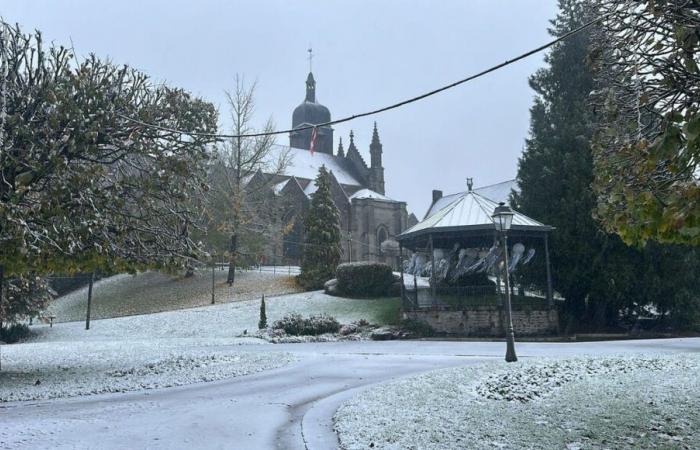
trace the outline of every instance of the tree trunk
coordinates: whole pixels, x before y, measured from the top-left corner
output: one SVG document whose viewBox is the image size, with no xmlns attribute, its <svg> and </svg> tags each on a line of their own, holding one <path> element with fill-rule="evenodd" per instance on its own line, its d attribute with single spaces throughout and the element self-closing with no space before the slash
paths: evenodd
<svg viewBox="0 0 700 450">
<path fill-rule="evenodd" d="M 229 286 L 233 286 L 235 279 L 236 256 L 237 252 L 237 234 L 235 233 L 231 235 L 229 254 L 229 266 L 228 273 L 227 282 Z"/>
<path fill-rule="evenodd" d="M 3 302 L 3 297 L 4 275 L 4 265 L 0 264 L 0 330 L 1 332 L 4 320 L 4 316 L 2 316 Z M 2 370 L 2 355 L 0 350 L 0 370 Z M 0 342 L 0 346 L 2 345 Z"/>
</svg>

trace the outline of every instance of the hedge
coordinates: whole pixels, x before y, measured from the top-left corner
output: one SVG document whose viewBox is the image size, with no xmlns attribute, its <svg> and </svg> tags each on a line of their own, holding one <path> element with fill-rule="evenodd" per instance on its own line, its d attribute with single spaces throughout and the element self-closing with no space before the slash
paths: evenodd
<svg viewBox="0 0 700 450">
<path fill-rule="evenodd" d="M 336 272 L 336 277 L 338 281 L 338 291 L 343 295 L 354 297 L 375 297 L 388 295 L 391 286 L 394 280 L 392 270 L 390 266 L 384 263 L 368 262 L 356 262 L 354 263 L 343 263 L 338 266 Z"/>
</svg>

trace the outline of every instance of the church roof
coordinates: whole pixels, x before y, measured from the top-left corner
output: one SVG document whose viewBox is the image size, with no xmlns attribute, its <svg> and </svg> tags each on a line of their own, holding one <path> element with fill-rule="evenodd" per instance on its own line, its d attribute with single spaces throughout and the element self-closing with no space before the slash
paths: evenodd
<svg viewBox="0 0 700 450">
<path fill-rule="evenodd" d="M 410 235 L 444 231 L 469 230 L 494 230 L 492 215 L 494 210 L 499 203 L 487 198 L 475 191 L 467 191 L 450 197 L 456 197 L 453 201 L 432 214 L 422 221 L 403 232 L 400 236 L 405 238 Z M 534 230 L 548 231 L 552 228 L 514 210 L 514 215 L 511 229 Z"/>
<path fill-rule="evenodd" d="M 365 188 L 359 190 L 350 196 L 350 199 L 372 199 L 390 202 L 399 202 L 375 191 Z"/>
<path fill-rule="evenodd" d="M 324 166 L 333 173 L 339 183 L 343 185 L 356 186 L 363 186 L 352 174 L 343 159 L 336 156 L 320 152 L 316 152 L 312 155 L 310 151 L 281 145 L 274 145 L 268 155 L 269 165 L 274 168 L 276 160 L 286 156 L 288 162 L 287 166 L 281 175 L 292 176 L 301 179 L 313 180 L 317 177 L 320 167 Z"/>
</svg>

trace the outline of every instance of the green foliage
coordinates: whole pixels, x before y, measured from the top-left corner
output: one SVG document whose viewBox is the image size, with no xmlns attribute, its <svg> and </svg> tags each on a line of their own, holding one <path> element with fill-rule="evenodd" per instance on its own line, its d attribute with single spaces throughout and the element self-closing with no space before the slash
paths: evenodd
<svg viewBox="0 0 700 450">
<path fill-rule="evenodd" d="M 400 324 L 400 328 L 405 331 L 411 334 L 411 337 L 431 337 L 435 335 L 435 330 L 427 323 L 421 320 L 408 318 L 401 320 Z"/>
<path fill-rule="evenodd" d="M 266 313 L 265 298 L 263 294 L 261 301 L 258 327 L 259 329 L 263 329 L 267 328 L 267 318 Z"/>
<path fill-rule="evenodd" d="M 300 285 L 307 290 L 321 289 L 326 281 L 334 277 L 335 269 L 339 264 L 341 252 L 340 241 L 341 237 L 339 212 L 332 198 L 330 178 L 325 166 L 322 166 L 315 181 L 317 189 L 313 196 L 309 210 L 304 225 L 304 250 L 301 267 L 301 273 L 298 278 Z"/>
<path fill-rule="evenodd" d="M 290 314 L 277 321 L 273 325 L 273 329 L 283 329 L 288 335 L 303 336 L 314 336 L 327 333 L 335 333 L 339 331 L 340 325 L 338 321 L 331 316 L 325 314 L 317 315 L 311 315 L 307 319 L 298 314 Z"/>
<path fill-rule="evenodd" d="M 140 269 L 182 267 L 202 253 L 190 233 L 197 226 L 201 214 L 198 201 L 204 188 L 204 166 L 209 157 L 207 146 L 214 139 L 197 133 L 216 132 L 217 113 L 214 107 L 182 90 L 151 84 L 147 76 L 126 66 L 120 67 L 91 55 L 78 63 L 67 48 L 54 45 L 46 46 L 39 32 L 29 35 L 0 21 L 0 180 L 0 272 L 9 277 L 22 277 L 27 274 L 70 273 L 96 270 L 133 272 Z M 33 296 L 15 296 L 10 306 L 4 299 L 0 320 L 8 320 L 17 315 L 11 310 L 37 310 L 31 304 L 23 308 L 18 301 L 34 302 Z M 135 120 L 158 125 L 161 129 L 145 126 Z M 172 132 L 167 129 L 182 130 L 186 133 Z M 11 284 L 7 296 L 13 296 Z"/>
<path fill-rule="evenodd" d="M 5 327 L 0 327 L 0 341 L 9 344 L 15 343 L 21 340 L 25 339 L 31 335 L 30 328 L 25 324 L 15 323 Z"/>
<path fill-rule="evenodd" d="M 96 268 L 111 270 L 134 270 L 148 266 L 177 266 L 198 254 L 199 248 L 188 236 L 199 217 L 196 199 L 203 186 L 203 166 L 208 157 L 206 146 L 213 139 L 154 129 L 132 121 L 129 117 L 169 128 L 201 132 L 216 132 L 217 113 L 213 106 L 181 90 L 151 84 L 147 76 L 128 67 L 119 67 L 91 56 L 78 63 L 66 48 L 44 44 L 40 33 L 27 35 L 0 22 L 0 58 L 12 67 L 0 80 L 0 174 L 4 182 L 0 184 L 0 264 L 8 274 L 90 271 Z"/>
<path fill-rule="evenodd" d="M 685 261 L 695 253 L 682 247 L 656 249 L 649 247 L 644 249 L 628 247 L 617 235 L 604 232 L 592 216 L 598 205 L 591 184 L 594 178 L 594 166 L 591 145 L 595 128 L 589 92 L 593 89 L 593 73 L 588 56 L 592 29 L 568 39 L 555 47 L 546 57 L 547 67 L 539 70 L 529 81 L 537 95 L 531 113 L 531 127 L 525 150 L 520 160 L 517 178 L 521 191 L 513 196 L 515 208 L 532 217 L 557 229 L 552 233 L 550 247 L 553 285 L 566 299 L 565 305 L 570 325 L 580 328 L 604 328 L 618 325 L 621 313 L 634 314 L 649 305 L 655 305 L 662 313 L 671 311 L 697 277 L 698 271 L 670 270 L 679 261 Z M 561 0 L 559 13 L 551 31 L 556 35 L 579 26 L 591 18 L 590 4 L 582 0 Z M 523 282 L 545 288 L 543 257 L 533 261 L 530 268 L 522 272 Z"/>
<path fill-rule="evenodd" d="M 346 296 L 363 298 L 384 296 L 388 295 L 394 279 L 391 267 L 387 264 L 383 263 L 367 262 L 356 262 L 352 263 L 343 263 L 338 266 L 336 272 L 339 293 Z"/>
<path fill-rule="evenodd" d="M 20 276 L 16 276 L 2 283 L 3 289 L 0 296 L 0 323 L 14 323 L 21 320 L 37 317 L 45 309 L 52 297 L 52 292 L 46 280 L 36 275 L 24 275 Z"/>
<path fill-rule="evenodd" d="M 597 198 L 596 215 L 608 230 L 619 234 L 627 243 L 641 246 L 648 241 L 677 244 L 700 245 L 700 91 L 698 64 L 700 60 L 700 15 L 687 2 L 643 0 L 630 7 L 625 0 L 602 0 L 598 6 L 600 13 L 614 12 L 599 34 L 593 51 L 597 85 L 593 96 L 599 108 L 599 128 L 594 145 L 596 175 L 593 185 Z"/>
</svg>

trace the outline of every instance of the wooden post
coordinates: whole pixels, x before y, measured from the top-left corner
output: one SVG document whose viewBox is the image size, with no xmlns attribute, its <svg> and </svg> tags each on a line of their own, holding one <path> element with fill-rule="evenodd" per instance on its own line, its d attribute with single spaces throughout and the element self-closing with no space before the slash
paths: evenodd
<svg viewBox="0 0 700 450">
<path fill-rule="evenodd" d="M 432 233 L 429 237 L 429 246 L 431 265 L 431 275 L 429 279 L 430 283 L 431 289 L 432 302 L 433 306 L 437 307 L 436 289 L 435 272 L 434 249 L 433 242 L 433 238 Z"/>
<path fill-rule="evenodd" d="M 545 253 L 546 263 L 547 290 L 547 296 L 548 304 L 550 308 L 554 306 L 553 295 L 552 281 L 551 276 L 550 262 L 548 240 L 548 233 L 545 231 L 544 238 Z"/>
<path fill-rule="evenodd" d="M 417 282 L 417 277 L 414 271 L 414 288 L 415 302 L 414 309 L 419 309 L 418 291 Z"/>
<path fill-rule="evenodd" d="M 90 276 L 88 291 L 87 305 L 86 316 L 86 320 L 85 329 L 88 330 L 90 329 L 91 307 L 92 299 L 93 285 L 95 276 L 95 272 L 93 271 Z"/>
<path fill-rule="evenodd" d="M 215 263 L 216 262 L 212 261 L 212 283 L 211 300 L 211 304 L 214 304 L 215 302 Z"/>
<path fill-rule="evenodd" d="M 405 302 L 404 281 L 403 258 L 403 247 L 401 243 L 399 243 L 399 255 L 400 277 L 401 287 L 400 291 L 401 299 L 401 304 L 402 308 L 405 308 Z"/>
</svg>

